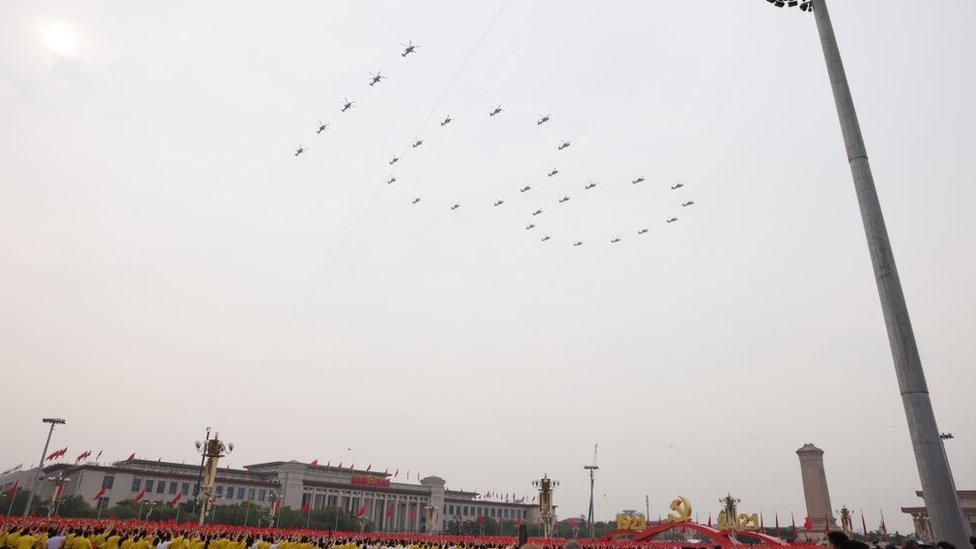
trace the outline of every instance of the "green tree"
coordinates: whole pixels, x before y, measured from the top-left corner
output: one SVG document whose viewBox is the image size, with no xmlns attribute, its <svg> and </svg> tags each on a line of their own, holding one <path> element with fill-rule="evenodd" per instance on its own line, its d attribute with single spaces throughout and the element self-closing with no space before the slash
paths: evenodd
<svg viewBox="0 0 976 549">
<path fill-rule="evenodd" d="M 334 529 L 350 531 L 360 530 L 363 526 L 359 519 L 350 515 L 343 510 L 332 507 L 318 510 L 311 510 L 307 513 L 287 507 L 283 507 L 279 511 L 278 525 L 282 528 L 303 528 L 307 526 L 312 529 L 325 530 L 330 530 Z M 366 531 L 372 531 L 374 527 L 371 521 L 366 521 L 365 527 Z"/>
<path fill-rule="evenodd" d="M 2 505 L 0 512 L 7 513 L 9 508 L 11 516 L 22 516 L 29 494 L 28 490 L 18 488 L 12 496 L 5 492 L 4 492 L 0 498 L 0 505 Z M 11 507 L 11 497 L 14 499 Z"/>
</svg>

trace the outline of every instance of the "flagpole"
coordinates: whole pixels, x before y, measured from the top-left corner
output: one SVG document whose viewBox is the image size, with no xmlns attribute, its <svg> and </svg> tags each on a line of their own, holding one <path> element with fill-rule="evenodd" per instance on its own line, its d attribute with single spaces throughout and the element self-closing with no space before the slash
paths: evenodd
<svg viewBox="0 0 976 549">
<path fill-rule="evenodd" d="M 10 516 L 12 512 L 12 507 L 17 494 L 17 492 L 19 488 L 15 484 L 13 492 L 11 496 L 10 497 L 10 502 L 6 516 Z"/>
</svg>

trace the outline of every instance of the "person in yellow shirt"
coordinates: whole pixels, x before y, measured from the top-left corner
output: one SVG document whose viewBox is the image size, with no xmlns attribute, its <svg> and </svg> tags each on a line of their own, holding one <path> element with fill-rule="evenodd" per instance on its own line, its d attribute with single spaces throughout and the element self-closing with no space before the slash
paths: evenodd
<svg viewBox="0 0 976 549">
<path fill-rule="evenodd" d="M 34 545 L 37 540 L 37 538 L 32 531 L 25 534 L 21 534 L 17 539 L 16 549 L 34 549 Z"/>
<path fill-rule="evenodd" d="M 23 535 L 23 529 L 18 529 L 9 533 L 7 537 L 7 543 L 6 547 L 9 549 L 16 549 L 19 541 L 20 536 Z"/>
</svg>

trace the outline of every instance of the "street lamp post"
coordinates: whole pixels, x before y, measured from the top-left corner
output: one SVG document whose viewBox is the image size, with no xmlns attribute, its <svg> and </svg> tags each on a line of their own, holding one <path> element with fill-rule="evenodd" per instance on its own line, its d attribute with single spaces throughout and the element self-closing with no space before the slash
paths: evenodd
<svg viewBox="0 0 976 549">
<path fill-rule="evenodd" d="M 826 0 L 804 0 L 799 7 L 805 11 L 813 11 L 842 132 L 880 298 L 895 369 L 915 456 L 925 502 L 931 521 L 934 536 L 960 547 L 968 545 L 969 528 L 962 512 L 955 485 L 936 422 L 916 342 L 867 155 L 848 83 L 829 15 Z M 781 8 L 784 3 L 780 0 L 767 0 Z M 788 0 L 787 5 L 796 6 L 798 1 Z"/>
<path fill-rule="evenodd" d="M 67 423 L 63 418 L 43 418 L 41 422 L 50 424 L 49 432 L 41 455 L 38 467 L 38 472 L 40 476 L 36 478 L 32 478 L 28 499 L 23 512 L 23 517 L 28 517 L 36 489 L 37 480 L 43 477 L 43 465 L 48 449 L 55 425 Z"/>
</svg>

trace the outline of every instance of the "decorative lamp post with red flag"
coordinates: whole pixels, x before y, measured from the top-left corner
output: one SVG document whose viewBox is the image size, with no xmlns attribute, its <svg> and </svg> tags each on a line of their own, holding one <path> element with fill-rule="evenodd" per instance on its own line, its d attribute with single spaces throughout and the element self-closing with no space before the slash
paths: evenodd
<svg viewBox="0 0 976 549">
<path fill-rule="evenodd" d="M 57 511 L 60 505 L 61 501 L 60 497 L 63 492 L 65 484 L 71 480 L 62 473 L 58 473 L 58 475 L 48 478 L 49 481 L 53 482 L 54 486 L 48 512 L 48 517 L 57 516 Z"/>
<path fill-rule="evenodd" d="M 201 487 L 203 505 L 200 512 L 199 519 L 199 524 L 204 525 L 207 512 L 214 503 L 213 496 L 219 459 L 233 451 L 234 447 L 233 443 L 225 443 L 219 439 L 219 432 L 213 436 L 215 437 L 208 439 L 205 443 L 195 442 L 196 448 L 202 455 L 205 461 L 203 479 Z"/>
<path fill-rule="evenodd" d="M 538 498 L 539 505 L 540 519 L 543 529 L 543 537 L 551 537 L 555 526 L 555 507 L 553 503 L 553 493 L 555 488 L 559 486 L 559 481 L 550 479 L 545 474 L 542 479 L 536 480 L 532 482 L 533 486 L 537 488 L 539 493 Z"/>
</svg>

